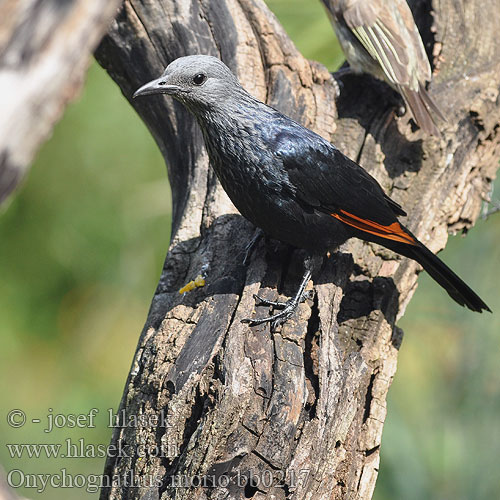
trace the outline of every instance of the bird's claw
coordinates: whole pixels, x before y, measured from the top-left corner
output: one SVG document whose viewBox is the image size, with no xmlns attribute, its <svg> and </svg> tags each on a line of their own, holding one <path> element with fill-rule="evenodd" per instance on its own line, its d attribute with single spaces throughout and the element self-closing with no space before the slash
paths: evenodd
<svg viewBox="0 0 500 500">
<path fill-rule="evenodd" d="M 344 87 L 344 86 L 343 82 L 339 79 L 335 78 L 335 76 L 333 76 L 332 83 L 333 81 L 334 93 L 334 98 L 337 99 L 339 98 L 342 92 L 342 90 Z"/>
<path fill-rule="evenodd" d="M 293 315 L 299 304 L 308 298 L 310 299 L 311 291 L 304 291 L 299 300 L 295 297 L 292 298 L 285 302 L 271 301 L 263 298 L 256 294 L 254 296 L 257 306 L 263 305 L 282 309 L 281 311 L 268 317 L 255 319 L 249 318 L 245 318 L 240 321 L 243 323 L 248 323 L 251 327 L 265 323 L 271 323 L 271 327 L 274 328 L 284 323 Z"/>
<path fill-rule="evenodd" d="M 288 303 L 287 302 L 271 301 L 267 299 L 261 297 L 257 294 L 253 294 L 257 306 L 261 305 L 270 306 L 278 308 L 284 308 L 286 307 Z"/>
<path fill-rule="evenodd" d="M 348 66 L 339 69 L 331 74 L 333 78 L 333 82 L 335 95 L 335 99 L 339 98 L 341 94 L 344 87 L 344 82 L 343 84 L 342 78 L 346 76 L 351 75 L 354 73 L 350 66 Z"/>
<path fill-rule="evenodd" d="M 285 303 L 275 303 L 285 307 L 281 311 L 271 316 L 257 319 L 247 318 L 240 320 L 244 323 L 247 323 L 251 326 L 255 326 L 266 323 L 271 323 L 271 328 L 273 329 L 277 326 L 286 322 L 293 314 L 298 306 L 298 302 L 292 299 Z"/>
</svg>

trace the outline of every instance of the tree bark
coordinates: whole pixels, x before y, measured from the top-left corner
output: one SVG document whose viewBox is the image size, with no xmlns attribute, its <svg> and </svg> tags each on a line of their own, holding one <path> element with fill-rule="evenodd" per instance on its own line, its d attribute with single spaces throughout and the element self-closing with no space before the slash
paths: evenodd
<svg viewBox="0 0 500 500">
<path fill-rule="evenodd" d="M 163 271 L 137 350 L 120 407 L 122 427 L 115 428 L 112 443 L 123 451 L 107 460 L 101 499 L 344 498 L 371 499 L 379 467 L 379 450 L 386 411 L 386 394 L 393 379 L 402 332 L 396 325 L 416 287 L 418 264 L 374 245 L 352 240 L 332 253 L 312 282 L 313 298 L 300 305 L 297 315 L 274 332 L 267 325 L 250 327 L 240 319 L 268 314 L 268 308 L 254 305 L 254 292 L 271 299 L 290 296 L 302 274 L 299 253 L 273 242 L 259 243 L 248 268 L 242 265 L 244 249 L 254 230 L 236 211 L 211 172 L 199 129 L 187 110 L 167 97 L 159 96 L 131 102 L 154 136 L 166 160 L 173 193 L 173 235 Z M 415 2 L 415 13 L 436 68 L 431 92 L 448 118 L 441 138 L 430 138 L 413 129 L 408 117 L 396 118 L 392 90 L 368 77 L 348 77 L 335 109 L 334 82 L 325 68 L 301 55 L 261 0 L 127 0 L 96 54 L 128 99 L 141 84 L 158 76 L 169 62 L 183 55 L 200 53 L 219 56 L 233 69 L 249 92 L 333 141 L 341 150 L 363 165 L 410 214 L 404 223 L 435 252 L 444 248 L 449 231 L 466 230 L 475 222 L 498 165 L 500 109 L 500 54 L 496 48 L 496 31 L 500 21 L 496 1 L 473 2 L 445 0 L 433 3 L 434 19 L 429 1 Z M 207 285 L 181 296 L 177 290 L 206 268 Z"/>
<path fill-rule="evenodd" d="M 2 102 L 0 117 L 0 205 L 22 180 L 39 147 L 47 138 L 70 100 L 77 95 L 82 86 L 91 55 L 108 26 L 119 5 L 119 0 L 2 0 L 0 4 L 0 97 Z"/>
</svg>

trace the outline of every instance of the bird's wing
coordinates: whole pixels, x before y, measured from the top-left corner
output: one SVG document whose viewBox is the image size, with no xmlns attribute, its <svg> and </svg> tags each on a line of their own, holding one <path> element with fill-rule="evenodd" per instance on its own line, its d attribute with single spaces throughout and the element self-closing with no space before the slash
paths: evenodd
<svg viewBox="0 0 500 500">
<path fill-rule="evenodd" d="M 357 0 L 349 3 L 343 13 L 344 21 L 368 52 L 380 65 L 389 82 L 395 85 L 406 85 L 415 86 L 413 65 L 417 62 L 410 59 L 422 43 L 410 10 L 405 0 L 398 0 L 396 9 L 391 7 L 392 3 L 386 2 L 381 7 L 375 8 L 376 2 L 369 2 L 365 0 Z M 422 45 L 424 60 L 428 63 L 426 55 Z"/>
<path fill-rule="evenodd" d="M 348 225 L 368 234 L 404 243 L 414 244 L 415 239 L 404 230 L 397 220 L 397 215 L 406 215 L 403 209 L 386 195 L 378 182 L 361 167 L 314 133 L 301 129 L 296 132 L 281 132 L 276 139 L 276 154 L 281 160 L 288 179 L 287 188 L 289 192 L 299 203 L 330 215 Z"/>
<path fill-rule="evenodd" d="M 401 1 L 397 1 L 396 4 L 400 18 L 404 24 L 411 41 L 411 45 L 416 54 L 416 72 L 418 76 L 418 81 L 422 83 L 425 82 L 430 81 L 432 75 L 429 60 L 421 37 L 410 9 L 406 1 L 406 0 Z"/>
</svg>

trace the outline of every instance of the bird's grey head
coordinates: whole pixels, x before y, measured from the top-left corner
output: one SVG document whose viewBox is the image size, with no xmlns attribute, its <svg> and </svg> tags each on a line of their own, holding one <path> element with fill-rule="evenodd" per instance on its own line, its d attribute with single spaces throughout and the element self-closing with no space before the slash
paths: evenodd
<svg viewBox="0 0 500 500">
<path fill-rule="evenodd" d="M 236 77 L 222 61 L 215 57 L 203 55 L 195 55 L 178 58 L 168 65 L 161 77 L 145 84 L 134 93 L 133 97 L 155 94 L 167 94 L 180 101 L 193 111 L 202 108 L 209 108 L 218 104 L 237 93 L 244 92 Z"/>
</svg>

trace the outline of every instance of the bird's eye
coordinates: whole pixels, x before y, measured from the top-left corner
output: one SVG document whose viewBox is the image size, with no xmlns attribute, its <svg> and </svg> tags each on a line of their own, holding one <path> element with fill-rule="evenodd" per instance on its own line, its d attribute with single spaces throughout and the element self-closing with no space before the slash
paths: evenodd
<svg viewBox="0 0 500 500">
<path fill-rule="evenodd" d="M 207 77 L 204 73 L 200 73 L 196 75 L 195 75 L 192 80 L 195 85 L 201 85 L 206 81 Z"/>
</svg>

